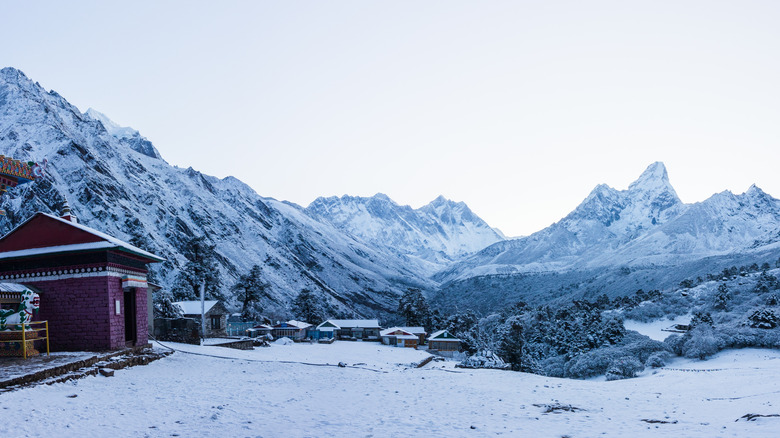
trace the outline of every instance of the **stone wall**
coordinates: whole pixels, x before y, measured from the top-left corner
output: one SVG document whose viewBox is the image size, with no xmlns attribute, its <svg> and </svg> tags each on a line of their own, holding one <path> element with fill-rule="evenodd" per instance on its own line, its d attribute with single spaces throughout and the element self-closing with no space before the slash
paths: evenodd
<svg viewBox="0 0 780 438">
<path fill-rule="evenodd" d="M 200 322 L 190 318 L 154 318 L 154 337 L 158 340 L 184 343 L 200 345 Z"/>
</svg>

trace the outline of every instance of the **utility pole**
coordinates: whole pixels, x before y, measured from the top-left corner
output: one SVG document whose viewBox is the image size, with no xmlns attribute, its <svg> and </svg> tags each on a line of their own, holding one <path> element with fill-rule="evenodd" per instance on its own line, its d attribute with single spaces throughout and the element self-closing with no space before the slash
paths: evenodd
<svg viewBox="0 0 780 438">
<path fill-rule="evenodd" d="M 205 320 L 205 278 L 201 284 L 200 289 L 201 311 L 201 336 L 202 340 L 201 345 L 203 344 L 203 339 L 204 341 L 206 337 Z"/>
</svg>

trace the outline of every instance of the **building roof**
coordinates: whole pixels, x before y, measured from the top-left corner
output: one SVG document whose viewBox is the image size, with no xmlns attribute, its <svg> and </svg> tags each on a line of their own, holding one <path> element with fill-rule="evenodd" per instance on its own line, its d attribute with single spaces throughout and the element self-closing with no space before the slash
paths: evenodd
<svg viewBox="0 0 780 438">
<path fill-rule="evenodd" d="M 427 334 L 427 333 L 424 328 L 425 327 L 398 327 L 413 334 L 418 335 L 422 334 L 423 335 Z"/>
<path fill-rule="evenodd" d="M 440 330 L 434 333 L 427 339 L 430 341 L 434 340 L 437 341 L 442 341 L 459 342 L 461 340 L 452 335 L 449 331 L 445 330 Z"/>
<path fill-rule="evenodd" d="M 417 338 L 417 336 L 410 332 L 402 328 L 398 327 L 393 327 L 381 331 L 379 336 L 412 336 L 416 338 Z M 401 332 L 398 334 L 394 334 L 396 335 L 392 334 L 397 332 Z"/>
<path fill-rule="evenodd" d="M 289 320 L 289 321 L 279 323 L 273 327 L 276 328 L 282 328 L 289 327 L 301 329 L 304 329 L 312 326 L 313 325 L 305 322 L 304 322 L 293 320 Z"/>
<path fill-rule="evenodd" d="M 378 320 L 374 319 L 331 319 L 322 323 L 329 322 L 339 328 L 380 328 Z"/>
<path fill-rule="evenodd" d="M 14 283 L 4 282 L 0 284 L 0 292 L 23 292 L 28 289 L 28 287 L 18 283 Z"/>
<path fill-rule="evenodd" d="M 201 314 L 201 301 L 188 301 L 174 302 L 173 304 L 180 307 L 184 315 L 197 315 Z M 204 302 L 205 307 L 204 313 L 209 312 L 219 301 L 213 300 L 208 300 Z"/>
<path fill-rule="evenodd" d="M 106 234 L 81 224 L 73 222 L 48 214 L 39 212 L 15 228 L 0 239 L 0 260 L 30 257 L 44 255 L 64 253 L 115 249 L 132 254 L 147 260 L 147 263 L 164 261 L 165 259 Z M 40 228 L 45 228 L 47 232 L 42 233 Z"/>
</svg>

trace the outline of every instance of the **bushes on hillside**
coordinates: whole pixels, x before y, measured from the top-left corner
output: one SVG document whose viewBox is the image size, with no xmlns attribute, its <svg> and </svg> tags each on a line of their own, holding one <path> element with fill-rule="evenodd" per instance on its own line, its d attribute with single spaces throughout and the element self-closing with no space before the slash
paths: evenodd
<svg viewBox="0 0 780 438">
<path fill-rule="evenodd" d="M 606 380 L 608 381 L 624 379 L 636 377 L 638 373 L 644 370 L 644 367 L 642 363 L 634 357 L 630 356 L 623 356 L 612 361 L 606 372 Z"/>
<path fill-rule="evenodd" d="M 688 338 L 682 346 L 682 354 L 686 357 L 704 359 L 708 356 L 716 353 L 720 350 L 719 341 L 714 329 L 710 326 L 706 324 L 702 324 L 695 327 L 687 334 Z"/>
</svg>

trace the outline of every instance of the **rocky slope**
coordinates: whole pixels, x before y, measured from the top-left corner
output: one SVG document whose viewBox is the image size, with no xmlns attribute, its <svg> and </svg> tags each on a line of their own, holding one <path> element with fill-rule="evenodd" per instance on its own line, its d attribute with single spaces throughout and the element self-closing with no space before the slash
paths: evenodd
<svg viewBox="0 0 780 438">
<path fill-rule="evenodd" d="M 38 210 L 58 214 L 65 200 L 84 224 L 124 239 L 166 258 L 167 262 L 153 267 L 156 280 L 165 286 L 170 286 L 177 272 L 186 262 L 182 252 L 185 242 L 193 236 L 206 235 L 215 245 L 226 288 L 255 263 L 263 266 L 266 280 L 271 283 L 272 302 L 267 303 L 267 310 L 284 315 L 291 299 L 303 288 L 315 290 L 335 309 L 341 312 L 377 316 L 394 310 L 400 293 L 409 286 L 429 287 L 432 283 L 406 267 L 409 263 L 401 257 L 378 250 L 310 217 L 299 206 L 263 197 L 235 178 L 217 179 L 194 170 L 175 167 L 165 162 L 152 144 L 135 130 L 119 127 L 103 115 L 94 111 L 82 113 L 54 91 L 47 92 L 16 69 L 0 69 L 0 153 L 22 160 L 48 159 L 48 178 L 13 189 L 2 203 L 9 215 L 0 219 L 0 232 L 5 233 Z"/>
</svg>

